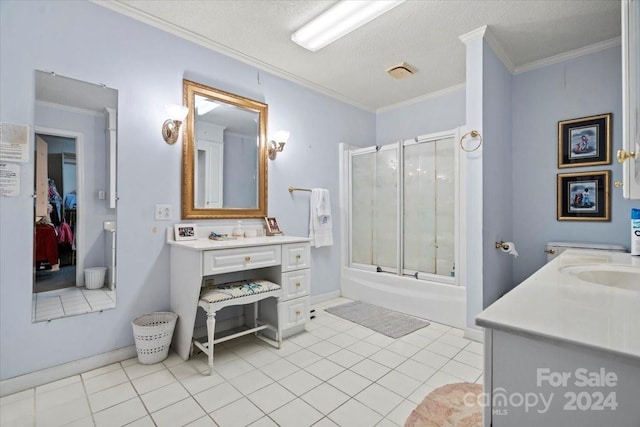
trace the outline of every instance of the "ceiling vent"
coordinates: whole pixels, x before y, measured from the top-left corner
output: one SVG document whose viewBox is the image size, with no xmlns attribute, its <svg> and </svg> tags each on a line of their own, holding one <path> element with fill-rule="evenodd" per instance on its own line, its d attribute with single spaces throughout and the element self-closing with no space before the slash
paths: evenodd
<svg viewBox="0 0 640 427">
<path fill-rule="evenodd" d="M 386 70 L 388 74 L 397 79 L 402 79 L 410 76 L 414 74 L 416 70 L 411 66 L 405 62 L 403 62 L 390 68 Z"/>
</svg>

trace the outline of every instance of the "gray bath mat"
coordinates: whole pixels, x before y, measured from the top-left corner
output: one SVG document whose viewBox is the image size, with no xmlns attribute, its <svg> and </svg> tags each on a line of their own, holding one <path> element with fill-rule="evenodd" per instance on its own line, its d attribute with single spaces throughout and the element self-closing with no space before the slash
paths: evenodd
<svg viewBox="0 0 640 427">
<path fill-rule="evenodd" d="M 325 311 L 353 322 L 361 325 L 392 338 L 398 338 L 429 325 L 429 322 L 414 317 L 373 305 L 357 301 L 325 309 Z"/>
</svg>

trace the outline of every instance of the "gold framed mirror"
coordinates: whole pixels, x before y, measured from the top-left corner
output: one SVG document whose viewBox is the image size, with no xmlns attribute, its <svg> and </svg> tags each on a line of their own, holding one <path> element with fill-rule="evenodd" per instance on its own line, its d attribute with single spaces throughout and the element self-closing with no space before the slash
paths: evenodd
<svg viewBox="0 0 640 427">
<path fill-rule="evenodd" d="M 266 144 L 268 108 L 267 104 L 184 79 L 183 84 L 184 105 L 190 108 L 183 132 L 182 179 L 182 219 L 259 218 L 267 216 L 267 165 Z"/>
</svg>

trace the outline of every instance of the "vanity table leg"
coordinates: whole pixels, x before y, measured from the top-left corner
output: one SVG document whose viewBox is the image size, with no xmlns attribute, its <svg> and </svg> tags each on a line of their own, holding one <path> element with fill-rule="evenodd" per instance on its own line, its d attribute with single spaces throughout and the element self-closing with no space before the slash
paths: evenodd
<svg viewBox="0 0 640 427">
<path fill-rule="evenodd" d="M 213 360 L 214 344 L 215 320 L 215 316 L 216 312 L 209 311 L 207 314 L 207 318 L 206 323 L 207 325 L 208 343 L 207 347 L 208 351 L 208 357 L 209 375 L 213 375 Z"/>
</svg>

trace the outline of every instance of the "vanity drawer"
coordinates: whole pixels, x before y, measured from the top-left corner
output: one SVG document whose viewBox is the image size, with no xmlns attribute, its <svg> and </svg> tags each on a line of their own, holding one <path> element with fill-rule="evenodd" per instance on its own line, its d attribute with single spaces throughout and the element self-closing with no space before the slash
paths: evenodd
<svg viewBox="0 0 640 427">
<path fill-rule="evenodd" d="M 282 245 L 282 272 L 310 268 L 310 244 L 305 242 L 306 243 L 300 243 L 286 244 Z"/>
<path fill-rule="evenodd" d="M 282 317 L 281 327 L 283 331 L 304 324 L 308 320 L 309 312 L 309 298 L 307 297 L 296 299 L 282 303 L 282 308 L 280 313 Z"/>
<path fill-rule="evenodd" d="M 310 294 L 310 269 L 303 269 L 305 270 L 300 270 L 282 273 L 281 281 L 281 285 L 283 289 L 283 299 L 287 300 Z"/>
<path fill-rule="evenodd" d="M 273 245 L 271 246 L 265 246 L 207 251 L 203 253 L 203 276 L 209 275 L 248 270 L 277 265 L 281 263 L 281 245 Z"/>
</svg>

